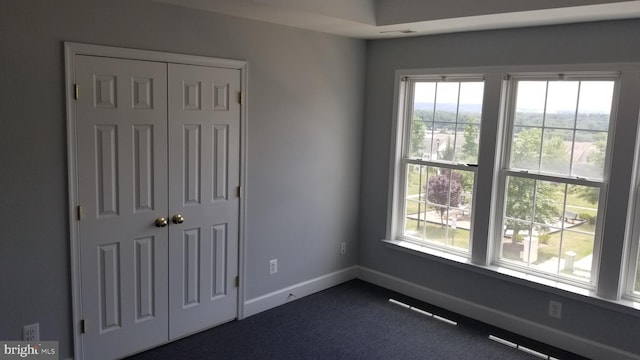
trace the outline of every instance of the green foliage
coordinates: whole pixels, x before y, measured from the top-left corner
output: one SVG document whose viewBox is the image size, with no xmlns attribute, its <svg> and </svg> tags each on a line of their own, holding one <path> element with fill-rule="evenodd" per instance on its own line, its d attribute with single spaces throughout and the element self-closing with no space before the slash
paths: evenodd
<svg viewBox="0 0 640 360">
<path fill-rule="evenodd" d="M 553 135 L 547 138 L 543 143 L 542 156 L 542 161 L 545 162 L 564 161 L 568 160 L 570 155 L 568 150 L 565 146 L 562 137 Z"/>
<path fill-rule="evenodd" d="M 604 168 L 607 140 L 607 133 L 597 133 L 593 135 L 595 148 L 591 150 L 588 156 L 587 161 L 597 166 L 597 168 L 602 169 Z M 599 199 L 599 189 L 591 187 L 580 187 L 578 191 L 578 196 L 587 201 L 593 204 L 597 204 Z"/>
<path fill-rule="evenodd" d="M 414 117 L 414 121 L 412 122 L 411 135 L 410 151 L 412 156 L 422 156 L 422 152 L 424 152 L 424 142 L 426 131 L 426 127 L 424 122 Z"/>
<path fill-rule="evenodd" d="M 584 220 L 586 220 L 588 223 L 595 222 L 595 216 L 589 213 L 583 212 L 582 212 L 578 214 L 578 218 Z"/>
<path fill-rule="evenodd" d="M 585 220 L 589 225 L 595 225 L 596 221 L 596 216 L 590 213 L 583 212 L 578 214 L 579 219 Z"/>
<path fill-rule="evenodd" d="M 541 129 L 537 128 L 531 128 L 533 129 L 523 130 L 516 134 L 512 147 L 511 160 L 512 164 L 523 164 L 538 163 L 538 159 L 540 147 L 541 135 Z"/>
<path fill-rule="evenodd" d="M 506 217 L 522 220 L 518 221 L 511 219 L 505 219 L 505 228 L 513 230 L 512 241 L 516 242 L 518 232 L 528 228 L 525 224 L 532 220 L 537 223 L 546 224 L 558 219 L 558 209 L 554 198 L 555 188 L 551 183 L 524 178 L 510 177 L 507 186 L 507 195 L 505 213 Z M 556 160 L 565 158 L 569 156 L 561 138 L 553 136 L 546 141 L 540 154 L 541 129 L 535 128 L 519 131 L 512 145 L 512 163 L 522 165 L 537 164 L 539 155 L 544 159 L 552 159 Z"/>
<path fill-rule="evenodd" d="M 469 124 L 465 125 L 463 134 L 464 138 L 464 144 L 462 147 L 462 160 L 468 162 L 473 163 L 477 163 L 478 149 L 478 145 L 477 141 L 479 133 L 479 127 Z"/>
<path fill-rule="evenodd" d="M 579 128 L 585 130 L 589 130 L 606 131 L 609 126 L 609 114 L 599 113 L 594 113 L 590 114 L 579 114 Z M 545 120 L 545 126 L 550 127 L 571 128 L 576 114 L 568 112 L 560 113 L 548 113 L 544 114 Z M 524 113 L 519 111 L 516 115 L 516 125 L 533 126 L 542 126 L 542 113 L 530 112 Z M 592 141 L 589 133 L 585 132 L 577 134 L 581 137 L 576 139 L 576 141 Z M 573 141 L 572 135 L 565 133 L 563 140 L 568 141 Z"/>
<path fill-rule="evenodd" d="M 510 177 L 508 182 L 507 191 L 507 197 L 505 213 L 506 217 L 515 219 L 506 219 L 505 224 L 506 228 L 513 230 L 513 234 L 518 234 L 520 230 L 528 229 L 527 223 L 533 221 L 537 223 L 546 224 L 558 219 L 558 209 L 554 199 L 554 194 L 555 190 L 552 184 L 531 179 L 515 177 Z M 515 241 L 517 236 L 511 237 Z"/>
<path fill-rule="evenodd" d="M 512 148 L 512 153 L 511 160 L 513 165 L 537 169 L 537 165 L 540 159 L 545 163 L 553 163 L 562 162 L 568 160 L 570 155 L 568 150 L 565 146 L 562 137 L 551 133 L 546 133 L 544 141 L 542 139 L 542 128 L 529 128 L 531 129 L 522 130 L 515 134 L 514 141 Z M 541 141 L 542 141 L 542 153 L 540 153 L 540 149 Z"/>
<path fill-rule="evenodd" d="M 539 235 L 538 238 L 540 242 L 540 243 L 544 244 L 548 244 L 550 239 L 550 235 L 547 233 L 543 233 Z"/>
<path fill-rule="evenodd" d="M 444 150 L 440 151 L 440 149 L 438 149 L 438 159 L 441 160 L 453 161 L 454 159 L 455 154 L 455 150 L 452 144 L 452 140 L 450 136 L 446 141 Z"/>
<path fill-rule="evenodd" d="M 588 187 L 577 187 L 577 191 L 576 192 L 579 197 L 587 201 L 592 204 L 597 204 L 597 203 L 599 199 L 599 190 L 598 188 Z"/>
</svg>

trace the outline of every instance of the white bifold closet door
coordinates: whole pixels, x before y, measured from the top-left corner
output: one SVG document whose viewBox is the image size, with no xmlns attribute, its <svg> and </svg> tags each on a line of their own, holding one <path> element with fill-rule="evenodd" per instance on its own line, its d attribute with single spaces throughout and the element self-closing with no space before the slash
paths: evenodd
<svg viewBox="0 0 640 360">
<path fill-rule="evenodd" d="M 240 70 L 88 56 L 76 56 L 75 76 L 79 91 L 76 107 L 76 170 L 77 198 L 83 212 L 78 222 L 82 318 L 85 324 L 82 344 L 84 359 L 111 359 L 134 353 L 233 319 L 237 316 L 238 232 L 239 210 L 239 139 L 240 107 L 234 96 L 239 92 Z"/>
<path fill-rule="evenodd" d="M 206 327 L 234 319 L 237 313 L 237 290 L 235 286 L 238 265 L 239 169 L 239 130 L 240 109 L 236 96 L 239 92 L 240 79 L 238 70 L 169 64 L 169 206 L 171 214 L 181 214 L 185 218 L 184 223 L 177 226 L 173 224 L 169 227 L 169 268 L 170 338 L 180 337 Z"/>
</svg>

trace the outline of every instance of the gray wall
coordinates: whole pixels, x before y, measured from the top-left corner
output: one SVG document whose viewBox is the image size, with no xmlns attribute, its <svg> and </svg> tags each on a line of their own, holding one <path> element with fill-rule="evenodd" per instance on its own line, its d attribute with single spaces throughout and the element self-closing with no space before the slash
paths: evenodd
<svg viewBox="0 0 640 360">
<path fill-rule="evenodd" d="M 2 0 L 0 4 L 0 190 L 0 218 L 5 220 L 0 229 L 0 339 L 20 339 L 22 326 L 34 322 L 40 322 L 41 339 L 60 340 L 61 359 L 72 355 L 71 303 L 66 154 L 63 41 L 71 41 L 245 60 L 249 61 L 249 107 L 246 263 L 246 297 L 250 299 L 304 281 L 355 265 L 359 193 L 361 136 L 366 42 L 144 1 L 121 0 L 107 1 L 40 1 Z M 279 258 L 279 273 L 268 277 L 268 259 Z M 339 243 L 348 242 L 352 251 L 345 256 L 339 256 Z"/>
<path fill-rule="evenodd" d="M 360 216 L 360 265 L 421 285 L 428 288 L 551 327 L 635 353 L 640 353 L 640 342 L 636 341 L 640 330 L 640 315 L 631 311 L 614 311 L 570 297 L 566 298 L 475 272 L 465 268 L 400 252 L 385 246 L 380 240 L 385 237 L 390 151 L 390 141 L 395 69 L 441 67 L 546 64 L 562 64 L 640 61 L 640 49 L 630 35 L 640 33 L 640 20 L 624 21 L 467 33 L 388 40 L 369 41 L 367 48 L 367 66 Z M 553 297 L 563 301 L 563 319 L 558 321 L 547 316 L 548 300 Z"/>
</svg>

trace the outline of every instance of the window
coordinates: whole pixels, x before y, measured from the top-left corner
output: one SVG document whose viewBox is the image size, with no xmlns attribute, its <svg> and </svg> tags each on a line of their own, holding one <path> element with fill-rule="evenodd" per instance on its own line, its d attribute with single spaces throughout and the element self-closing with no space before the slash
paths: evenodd
<svg viewBox="0 0 640 360">
<path fill-rule="evenodd" d="M 518 279 L 612 300 L 634 301 L 637 308 L 640 303 L 640 64 L 602 64 L 596 65 L 538 66 L 533 69 L 527 66 L 426 70 L 422 73 L 414 70 L 400 70 L 396 73 L 397 95 L 395 106 L 397 116 L 394 125 L 386 244 L 416 254 L 472 265 Z"/>
<path fill-rule="evenodd" d="M 601 196 L 606 188 L 607 152 L 612 108 L 616 78 L 611 76 L 565 76 L 561 78 L 512 77 L 510 81 L 511 91 L 508 102 L 508 126 L 505 135 L 505 156 L 500 177 L 504 196 L 501 234 L 496 236 L 500 239 L 496 258 L 498 263 L 541 275 L 563 278 L 567 281 L 592 282 L 601 236 L 599 217 L 603 203 Z"/>
<path fill-rule="evenodd" d="M 481 78 L 440 78 L 436 79 L 409 78 L 404 81 L 405 103 L 402 115 L 403 130 L 402 153 L 400 164 L 403 187 L 400 191 L 401 207 L 397 212 L 398 233 L 394 237 L 454 253 L 468 254 L 470 248 L 473 193 L 478 154 L 478 148 L 484 83 Z"/>
</svg>

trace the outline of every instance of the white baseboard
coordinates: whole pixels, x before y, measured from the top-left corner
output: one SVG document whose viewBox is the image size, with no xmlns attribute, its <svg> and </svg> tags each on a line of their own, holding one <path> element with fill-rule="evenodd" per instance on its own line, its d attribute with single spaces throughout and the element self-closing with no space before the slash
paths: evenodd
<svg viewBox="0 0 640 360">
<path fill-rule="evenodd" d="M 303 282 L 285 288 L 262 296 L 245 301 L 244 306 L 244 317 L 248 317 L 303 297 L 329 288 L 350 280 L 355 279 L 358 273 L 358 267 L 354 266 L 325 275 Z"/>
<path fill-rule="evenodd" d="M 576 354 L 593 359 L 629 359 L 640 360 L 640 355 L 635 354 L 565 332 L 525 319 L 443 293 L 364 267 L 358 267 L 358 278 L 362 280 L 397 292 L 442 308 L 488 324 Z"/>
</svg>

